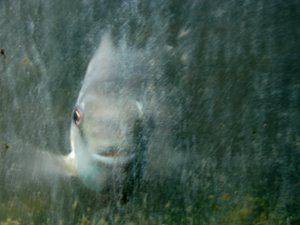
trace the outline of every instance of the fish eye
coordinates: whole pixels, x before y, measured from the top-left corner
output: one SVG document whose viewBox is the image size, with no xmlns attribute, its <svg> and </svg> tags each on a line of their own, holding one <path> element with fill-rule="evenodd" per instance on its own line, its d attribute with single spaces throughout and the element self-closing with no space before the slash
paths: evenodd
<svg viewBox="0 0 300 225">
<path fill-rule="evenodd" d="M 74 123 L 78 126 L 80 124 L 81 120 L 81 112 L 77 109 L 76 108 L 73 112 L 73 119 Z"/>
</svg>

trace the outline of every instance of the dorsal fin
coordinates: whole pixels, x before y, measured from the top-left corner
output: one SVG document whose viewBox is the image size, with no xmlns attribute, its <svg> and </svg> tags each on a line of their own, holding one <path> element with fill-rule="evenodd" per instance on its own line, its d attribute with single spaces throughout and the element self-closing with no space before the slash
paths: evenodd
<svg viewBox="0 0 300 225">
<path fill-rule="evenodd" d="M 111 34 L 110 32 L 106 32 L 103 36 L 101 40 L 100 44 L 89 64 L 86 73 L 85 81 L 90 80 L 107 80 L 111 74 L 111 70 L 114 58 L 114 52 L 115 50 L 113 46 Z"/>
</svg>

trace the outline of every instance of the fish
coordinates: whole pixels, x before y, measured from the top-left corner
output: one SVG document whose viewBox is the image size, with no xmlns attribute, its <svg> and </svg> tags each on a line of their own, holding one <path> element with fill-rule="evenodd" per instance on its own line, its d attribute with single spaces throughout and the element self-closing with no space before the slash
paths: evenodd
<svg viewBox="0 0 300 225">
<path fill-rule="evenodd" d="M 131 65 L 130 62 L 124 64 L 124 58 L 128 59 L 124 52 L 114 47 L 111 32 L 106 32 L 103 36 L 99 46 L 89 63 L 74 109 L 72 113 L 70 131 L 70 140 L 71 152 L 60 160 L 63 164 L 64 173 L 70 176 L 76 176 L 90 189 L 98 191 L 104 190 L 114 183 L 122 184 L 133 177 L 136 177 L 142 164 L 140 159 L 145 147 L 143 135 L 143 119 L 144 121 L 143 103 L 139 98 L 139 91 L 141 82 L 143 79 L 139 72 L 126 72 Z M 126 51 L 128 55 L 132 55 Z"/>
</svg>

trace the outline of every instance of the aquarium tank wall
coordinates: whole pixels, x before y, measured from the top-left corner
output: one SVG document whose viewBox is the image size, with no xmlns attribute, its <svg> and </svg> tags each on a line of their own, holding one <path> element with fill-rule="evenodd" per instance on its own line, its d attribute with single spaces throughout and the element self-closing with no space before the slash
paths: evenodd
<svg viewBox="0 0 300 225">
<path fill-rule="evenodd" d="M 280 1 L 194 0 L 181 1 L 97 0 L 49 1 L 3 1 L 0 7 L 0 225 L 42 224 L 49 225 L 159 224 L 248 225 L 295 225 L 300 223 L 300 44 L 299 34 L 300 2 L 295 0 Z M 92 89 L 92 98 L 86 96 Z"/>
</svg>

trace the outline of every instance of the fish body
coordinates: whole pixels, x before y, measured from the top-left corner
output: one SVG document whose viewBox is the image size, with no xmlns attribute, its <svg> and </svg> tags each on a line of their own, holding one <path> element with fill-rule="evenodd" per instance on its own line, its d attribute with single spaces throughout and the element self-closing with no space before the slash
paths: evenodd
<svg viewBox="0 0 300 225">
<path fill-rule="evenodd" d="M 131 167 L 138 157 L 141 145 L 140 140 L 142 130 L 143 112 L 143 107 L 142 103 L 138 98 L 139 80 L 138 73 L 126 72 L 131 65 L 123 62 L 120 52 L 114 48 L 111 40 L 111 36 L 108 32 L 102 39 L 100 45 L 88 66 L 82 86 L 73 112 L 70 133 L 71 153 L 64 158 L 65 168 L 68 175 L 77 175 L 87 187 L 96 190 L 102 190 L 108 187 L 112 182 L 123 183 L 126 179 Z"/>
</svg>

